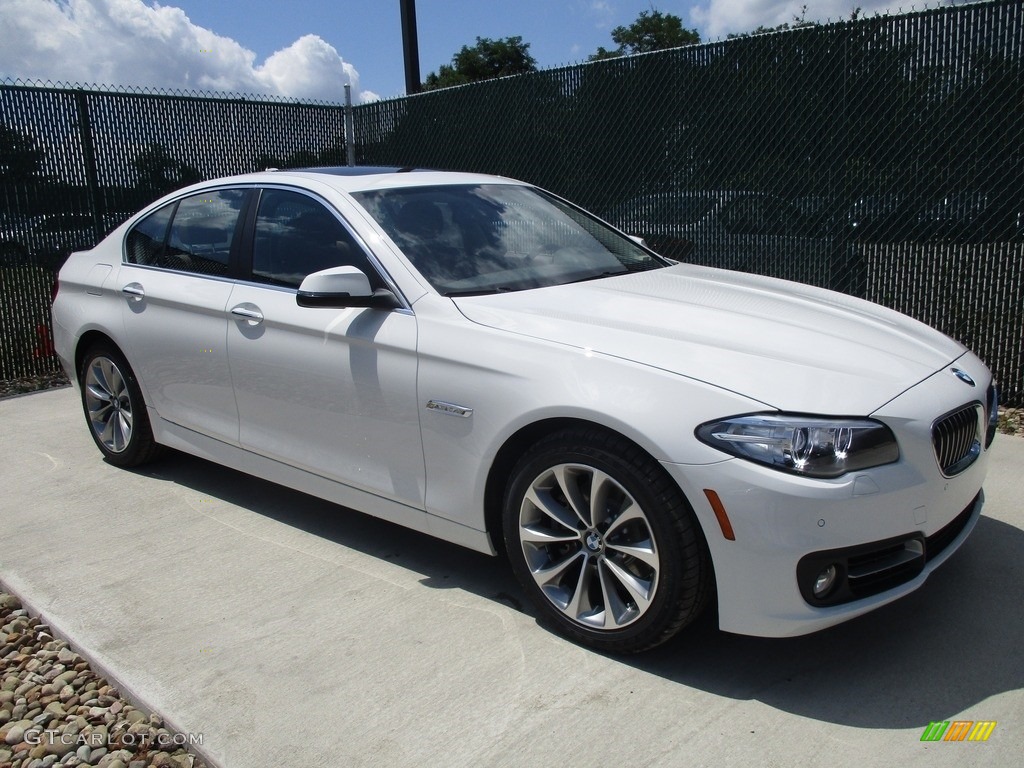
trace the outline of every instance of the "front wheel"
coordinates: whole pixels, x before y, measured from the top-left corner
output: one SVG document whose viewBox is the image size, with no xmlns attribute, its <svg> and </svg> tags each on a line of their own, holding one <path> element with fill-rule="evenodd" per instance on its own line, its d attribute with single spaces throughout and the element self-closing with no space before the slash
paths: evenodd
<svg viewBox="0 0 1024 768">
<path fill-rule="evenodd" d="M 155 442 L 142 394 L 133 372 L 124 357 L 112 344 L 100 343 L 90 348 L 84 356 L 79 374 L 83 408 L 94 441 L 107 460 L 112 464 L 123 467 L 137 466 L 152 460 L 159 453 L 159 447 Z"/>
<path fill-rule="evenodd" d="M 563 635 L 601 650 L 630 653 L 642 651 L 664 642 L 699 615 L 707 602 L 712 580 L 705 542 L 694 515 L 678 487 L 657 463 L 625 438 L 596 429 L 569 429 L 538 442 L 516 465 L 504 499 L 504 536 L 513 570 L 539 610 Z"/>
</svg>

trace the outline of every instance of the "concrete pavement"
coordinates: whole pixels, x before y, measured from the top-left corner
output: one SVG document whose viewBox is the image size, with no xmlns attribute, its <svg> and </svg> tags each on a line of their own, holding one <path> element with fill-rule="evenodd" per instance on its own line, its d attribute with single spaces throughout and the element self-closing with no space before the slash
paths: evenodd
<svg viewBox="0 0 1024 768">
<path fill-rule="evenodd" d="M 703 628 L 638 659 L 609 658 L 577 647 L 544 630 L 519 604 L 523 597 L 504 563 L 177 453 L 136 473 L 106 465 L 88 435 L 75 391 L 59 389 L 0 402 L 0 578 L 80 648 L 112 671 L 119 682 L 184 733 L 202 734 L 203 752 L 226 768 L 277 766 L 646 766 L 709 765 L 1015 766 L 1024 752 L 1024 508 L 1024 439 L 1000 436 L 995 443 L 985 513 L 971 539 L 920 591 L 875 613 L 815 635 L 787 640 L 748 639 Z M 939 720 L 998 721 L 987 743 L 920 742 L 925 726 Z"/>
</svg>

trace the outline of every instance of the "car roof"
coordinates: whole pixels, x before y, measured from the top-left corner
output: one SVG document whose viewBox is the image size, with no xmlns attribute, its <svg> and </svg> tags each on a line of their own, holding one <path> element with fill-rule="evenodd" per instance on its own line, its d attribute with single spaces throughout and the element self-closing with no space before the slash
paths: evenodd
<svg viewBox="0 0 1024 768">
<path fill-rule="evenodd" d="M 460 184 L 524 184 L 511 179 L 483 174 L 383 166 L 327 167 L 286 169 L 270 169 L 260 172 L 209 180 L 193 186 L 190 190 L 229 184 L 268 184 L 294 182 L 300 181 L 312 186 L 325 185 L 346 193 L 379 189 Z"/>
</svg>

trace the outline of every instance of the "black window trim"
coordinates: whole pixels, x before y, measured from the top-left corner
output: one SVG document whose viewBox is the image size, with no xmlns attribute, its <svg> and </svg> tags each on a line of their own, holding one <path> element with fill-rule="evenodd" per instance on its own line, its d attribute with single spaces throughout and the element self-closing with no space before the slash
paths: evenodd
<svg viewBox="0 0 1024 768">
<path fill-rule="evenodd" d="M 178 274 L 199 278 L 223 281 L 237 281 L 243 273 L 243 262 L 240 250 L 245 223 L 248 219 L 249 210 L 253 205 L 253 199 L 258 196 L 259 186 L 254 184 L 227 184 L 213 186 L 199 190 L 192 189 L 164 203 L 145 210 L 135 217 L 122 239 L 122 265 L 141 269 Z M 137 263 L 129 260 L 127 245 L 129 237 L 139 224 L 153 214 L 168 207 L 173 207 L 167 224 L 164 230 L 161 248 L 166 250 L 170 232 L 175 220 L 181 201 L 198 195 L 223 192 L 224 191 L 240 191 L 246 193 L 233 231 L 226 275 L 209 275 L 187 270 Z"/>
<path fill-rule="evenodd" d="M 161 204 L 145 209 L 135 216 L 122 239 L 122 265 L 139 269 L 165 272 L 218 281 L 229 281 L 256 287 L 286 291 L 297 294 L 298 288 L 274 285 L 253 279 L 251 271 L 256 218 L 263 189 L 277 189 L 299 193 L 319 203 L 340 222 L 387 287 L 399 300 L 401 307 L 392 311 L 414 314 L 410 303 L 378 258 L 362 237 L 336 208 L 322 196 L 306 188 L 285 183 L 260 183 L 251 182 L 209 186 L 200 190 L 191 189 Z M 169 235 L 180 201 L 196 195 L 233 190 L 248 192 L 240 210 L 233 235 L 227 276 L 210 275 L 158 266 L 139 264 L 128 260 L 127 238 L 145 218 L 166 207 L 173 206 L 163 237 L 162 247 L 166 248 Z"/>
<path fill-rule="evenodd" d="M 264 288 L 272 288 L 297 293 L 298 287 L 280 286 L 257 280 L 252 277 L 252 262 L 256 220 L 263 190 L 274 189 L 301 194 L 320 204 L 339 221 L 384 284 L 398 299 L 402 306 L 394 311 L 412 313 L 411 305 L 380 261 L 361 236 L 349 223 L 336 207 L 320 195 L 306 188 L 282 183 L 262 183 L 255 185 L 255 192 L 249 202 L 248 217 L 244 223 L 244 231 L 241 243 L 238 282 Z"/>
</svg>

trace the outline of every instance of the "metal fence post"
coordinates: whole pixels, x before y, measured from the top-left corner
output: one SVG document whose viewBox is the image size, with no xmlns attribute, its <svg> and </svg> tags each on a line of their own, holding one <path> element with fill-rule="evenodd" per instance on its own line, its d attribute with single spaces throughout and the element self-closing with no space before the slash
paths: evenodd
<svg viewBox="0 0 1024 768">
<path fill-rule="evenodd" d="M 344 86 L 345 94 L 345 110 L 344 114 L 346 151 L 347 157 L 347 165 L 350 167 L 355 166 L 354 125 L 354 118 L 351 94 L 351 85 L 347 84 Z"/>
<path fill-rule="evenodd" d="M 90 204 L 90 211 L 93 222 L 95 241 L 101 240 L 104 234 L 103 218 L 103 207 L 99 189 L 96 164 L 88 108 L 87 93 L 83 90 L 77 90 L 76 97 L 80 134 L 82 144 L 87 186 Z"/>
</svg>

